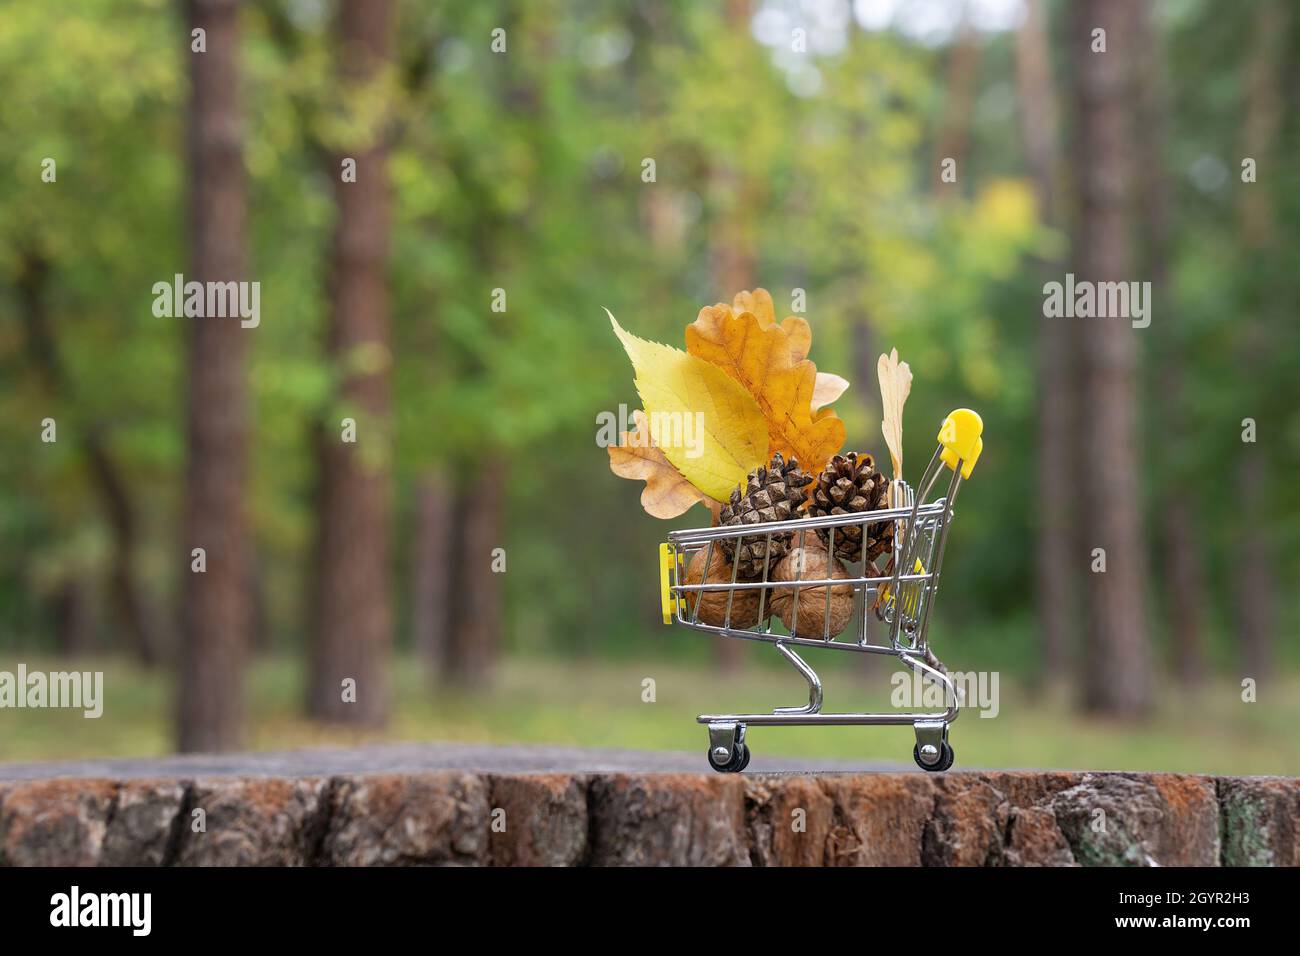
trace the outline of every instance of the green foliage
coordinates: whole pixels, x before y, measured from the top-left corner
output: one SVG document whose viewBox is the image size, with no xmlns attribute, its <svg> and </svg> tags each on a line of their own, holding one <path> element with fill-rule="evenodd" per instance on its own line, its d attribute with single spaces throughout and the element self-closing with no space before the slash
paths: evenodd
<svg viewBox="0 0 1300 956">
<path fill-rule="evenodd" d="M 613 477 L 595 440 L 597 413 L 637 404 L 629 373 L 602 308 L 649 338 L 676 344 L 698 308 L 738 292 L 715 284 L 716 236 L 729 235 L 752 250 L 757 276 L 785 315 L 794 289 L 805 289 L 815 362 L 853 382 L 840 405 L 852 446 L 883 455 L 873 357 L 895 345 L 917 375 L 903 430 L 910 477 L 928 460 L 938 422 L 949 408 L 969 404 L 985 414 L 987 452 L 961 502 L 936 629 L 960 642 L 943 620 L 1027 621 L 1033 595 L 1036 341 L 1042 279 L 1029 258 L 1062 249 L 1034 210 L 1015 119 L 1012 36 L 983 35 L 970 158 L 950 195 L 937 186 L 932 146 L 945 103 L 945 51 L 853 27 L 840 53 L 808 56 L 815 86 L 715 3 L 401 3 L 398 68 L 353 103 L 337 103 L 330 19 L 324 6 L 261 0 L 242 15 L 244 155 L 250 181 L 250 277 L 262 281 L 262 325 L 252 334 L 253 500 L 259 574 L 271 643 L 290 648 L 300 638 L 314 523 L 312 429 L 337 429 L 336 370 L 322 363 L 335 176 L 330 151 L 391 112 L 393 355 L 349 358 L 393 362 L 398 547 L 407 547 L 411 483 L 437 467 L 467 486 L 490 455 L 510 463 L 508 643 L 526 651 L 626 655 L 665 637 L 656 624 L 655 545 L 667 529 L 707 522 L 700 508 L 665 526 L 639 511 L 636 488 Z M 71 1 L 52 19 L 42 3 L 9 4 L 0 38 L 0 448 L 0 641 L 50 647 L 55 629 L 50 601 L 69 580 L 104 581 L 111 558 L 108 521 L 90 477 L 82 436 L 98 428 L 124 476 L 142 524 L 140 566 L 153 597 L 167 607 L 176 595 L 175 547 L 184 470 L 184 320 L 152 316 L 150 286 L 185 270 L 186 35 L 175 5 L 159 0 Z M 1191 483 L 1213 576 L 1218 660 L 1231 659 L 1232 474 L 1244 416 L 1259 422 L 1280 581 L 1294 580 L 1300 558 L 1300 485 L 1283 479 L 1300 466 L 1291 306 L 1300 296 L 1294 260 L 1300 209 L 1295 111 L 1282 117 L 1273 166 L 1250 188 L 1236 181 L 1251 30 L 1207 2 L 1172 4 L 1162 20 L 1173 91 L 1167 175 L 1175 185 L 1170 303 L 1177 326 L 1143 340 L 1148 389 L 1143 414 L 1146 511 L 1155 528 L 1163 486 Z M 1187 434 L 1162 434 L 1155 360 L 1175 348 L 1185 377 Z M 1240 189 L 1267 190 L 1276 232 L 1267 249 L 1239 243 Z M 59 382 L 41 365 L 25 293 L 39 268 Z M 1238 347 L 1245 316 L 1257 318 L 1267 344 L 1256 366 L 1243 369 Z M 1025 637 L 1011 660 L 989 657 L 1010 669 L 1033 667 L 1034 641 Z M 37 441 L 44 417 L 58 420 L 58 444 Z M 42 158 L 57 158 L 58 183 L 41 183 Z M 508 53 L 491 52 L 491 30 L 507 29 Z M 1280 43 L 1293 74 L 1297 26 Z M 642 181 L 644 160 L 655 160 L 655 182 Z"/>
</svg>

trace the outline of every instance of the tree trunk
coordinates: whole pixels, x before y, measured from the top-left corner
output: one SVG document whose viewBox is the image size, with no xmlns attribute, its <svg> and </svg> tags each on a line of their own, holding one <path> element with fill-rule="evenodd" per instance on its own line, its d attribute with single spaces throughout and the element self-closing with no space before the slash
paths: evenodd
<svg viewBox="0 0 1300 956">
<path fill-rule="evenodd" d="M 1146 556 L 1140 502 L 1136 416 L 1136 341 L 1130 318 L 1064 320 L 1087 324 L 1078 330 L 1082 366 L 1081 413 L 1083 461 L 1073 477 L 1082 504 L 1081 527 L 1086 553 L 1075 558 L 1085 577 L 1088 603 L 1084 705 L 1090 711 L 1119 716 L 1138 716 L 1151 709 L 1152 693 L 1146 615 Z M 1081 204 L 1075 260 L 1078 280 L 1127 282 L 1133 279 L 1129 210 L 1133 153 L 1131 121 L 1132 67 L 1135 55 L 1128 0 L 1079 0 L 1071 39 L 1078 57 L 1076 66 L 1078 195 Z M 1092 52 L 1092 30 L 1100 26 L 1106 30 L 1106 51 Z M 1104 550 L 1104 570 L 1095 570 L 1098 550 Z"/>
<path fill-rule="evenodd" d="M 757 266 L 757 256 L 750 218 L 747 212 L 753 199 L 753 189 L 730 164 L 721 161 L 711 170 L 709 188 L 715 207 L 716 219 L 710 233 L 710 254 L 714 284 L 721 300 L 730 303 L 737 292 L 754 289 Z"/>
<path fill-rule="evenodd" d="M 963 18 L 955 40 L 950 49 L 945 88 L 945 100 L 943 116 L 936 138 L 936 155 L 931 175 L 936 196 L 942 200 L 951 200 L 961 194 L 967 175 L 966 162 L 969 156 L 971 136 L 971 116 L 977 87 L 981 52 L 978 35 L 967 17 L 963 5 Z M 948 158 L 956 162 L 956 183 L 945 183 L 940 179 L 941 163 Z"/>
<path fill-rule="evenodd" d="M 1192 497 L 1182 490 L 1166 499 L 1162 518 L 1165 583 L 1174 672 L 1180 683 L 1191 686 L 1200 684 L 1207 675 L 1203 641 L 1204 602 L 1206 594 L 1204 564 L 1200 549 L 1204 541 L 1196 535 L 1197 517 Z M 1181 393 L 1181 382 L 1167 380 L 1162 387 L 1168 400 Z"/>
<path fill-rule="evenodd" d="M 1235 576 L 1238 605 L 1238 626 L 1241 660 L 1246 676 L 1258 681 L 1271 672 L 1274 664 L 1274 634 L 1276 626 L 1275 587 L 1270 548 L 1264 531 L 1266 521 L 1261 504 L 1268 492 L 1264 462 L 1257 445 L 1245 444 L 1238 470 L 1234 499 L 1243 504 L 1242 521 Z"/>
<path fill-rule="evenodd" d="M 153 668 L 159 661 L 162 646 L 161 625 L 157 616 L 157 608 L 145 595 L 136 575 L 137 527 L 134 508 L 123 477 L 96 426 L 91 426 L 85 440 L 85 451 L 112 531 L 113 553 L 109 582 L 112 603 L 138 661 L 146 668 Z"/>
<path fill-rule="evenodd" d="M 458 530 L 455 550 L 452 555 L 451 593 L 449 599 L 451 627 L 445 643 L 444 673 L 446 680 L 464 686 L 483 686 L 490 678 L 498 656 L 502 601 L 500 578 L 505 569 L 495 570 L 496 558 L 494 550 L 501 547 L 501 518 L 505 503 L 507 470 L 505 458 L 494 456 L 474 475 L 475 481 L 458 495 L 457 516 Z"/>
<path fill-rule="evenodd" d="M 264 653 L 271 649 L 271 637 L 269 621 L 269 611 L 265 584 L 266 578 L 262 571 L 262 563 L 259 555 L 255 553 L 249 565 L 250 623 L 250 631 L 249 646 L 254 656 Z"/>
<path fill-rule="evenodd" d="M 1037 340 L 1038 447 L 1037 468 L 1038 521 L 1036 547 L 1036 611 L 1042 652 L 1041 679 L 1048 685 L 1064 681 L 1077 636 L 1072 625 L 1077 619 L 1077 595 L 1073 586 L 1079 544 L 1074 506 L 1075 498 L 1073 475 L 1078 466 L 1074 453 L 1076 379 L 1077 370 L 1072 351 L 1070 330 L 1063 320 L 1045 318 L 1039 310 Z M 1049 226 L 1058 227 L 1057 175 L 1060 148 L 1046 15 L 1042 0 L 1029 0 L 1025 18 L 1016 36 L 1016 71 L 1022 137 L 1042 221 Z M 1044 277 L 1059 278 L 1059 262 L 1042 262 L 1039 267 Z"/>
<path fill-rule="evenodd" d="M 75 658 L 92 650 L 95 642 L 95 626 L 94 599 L 86 576 L 73 569 L 59 587 L 53 601 L 56 654 L 62 658 Z"/>
<path fill-rule="evenodd" d="M 1182 368 L 1184 363 L 1169 279 L 1171 184 L 1165 152 L 1168 98 L 1165 92 L 1165 63 L 1161 39 L 1151 23 L 1149 8 L 1145 4 L 1135 7 L 1135 43 L 1144 52 L 1139 69 L 1142 82 L 1138 99 L 1142 136 L 1138 137 L 1142 175 L 1142 211 L 1146 272 L 1150 277 L 1153 301 L 1162 303 L 1160 320 L 1152 330 L 1160 345 L 1159 384 L 1160 422 L 1173 447 L 1195 440 L 1186 423 Z M 1175 467 L 1164 483 L 1160 522 L 1165 599 L 1175 675 L 1184 684 L 1195 685 L 1204 679 L 1205 664 L 1202 641 L 1206 579 L 1195 501 L 1191 491 L 1195 476 L 1178 474 Z"/>
<path fill-rule="evenodd" d="M 452 549 L 454 542 L 453 497 L 441 475 L 430 474 L 417 482 L 414 491 L 415 518 L 411 546 L 411 582 L 410 586 L 412 641 L 416 654 L 437 675 L 447 654 L 448 622 Z"/>
<path fill-rule="evenodd" d="M 112 606 L 133 653 L 141 665 L 149 669 L 158 663 L 162 644 L 161 629 L 155 606 L 147 599 L 135 569 L 138 526 L 127 483 L 111 453 L 100 425 L 93 421 L 77 435 L 113 538 L 109 585 Z M 50 391 L 60 396 L 65 407 L 82 407 L 74 384 L 68 379 L 58 352 L 56 334 L 48 306 L 51 266 L 45 255 L 29 249 L 19 254 L 21 264 L 16 285 L 25 329 L 27 353 Z"/>
<path fill-rule="evenodd" d="M 874 424 L 881 420 L 882 412 L 879 397 L 878 362 L 881 350 L 866 310 L 860 307 L 854 307 L 848 312 L 855 379 L 856 399 L 865 412 L 869 423 Z M 808 464 L 808 468 L 815 471 L 819 466 Z"/>
<path fill-rule="evenodd" d="M 1241 657 L 1247 676 L 1260 680 L 1275 664 L 1276 588 L 1268 530 L 1267 500 L 1268 484 L 1264 458 L 1258 443 L 1243 443 L 1239 459 L 1234 501 L 1242 508 L 1238 529 L 1239 543 L 1235 573 L 1238 629 Z M 1268 170 L 1274 166 L 1277 135 L 1284 111 L 1282 46 L 1288 31 L 1288 14 L 1285 4 L 1267 0 L 1258 9 L 1251 49 L 1242 154 L 1256 160 L 1258 170 Z M 1274 195 L 1266 183 L 1276 181 L 1265 172 L 1255 183 L 1241 184 L 1240 225 L 1243 242 L 1252 265 L 1271 252 L 1275 242 Z M 1269 353 L 1272 336 L 1266 325 L 1275 306 L 1262 296 L 1265 307 L 1249 322 L 1240 337 L 1241 368 L 1248 370 L 1263 364 Z M 1262 277 L 1253 284 L 1260 289 L 1265 281 Z"/>
<path fill-rule="evenodd" d="M 184 517 L 182 614 L 178 746 L 183 751 L 231 750 L 241 742 L 244 701 L 244 674 L 250 623 L 248 576 L 249 546 L 245 517 L 247 421 L 244 361 L 248 331 L 233 319 L 210 317 L 190 320 L 187 492 Z M 188 0 L 188 26 L 206 31 L 206 53 L 188 53 L 192 87 L 189 139 L 192 281 L 246 281 L 244 250 L 245 191 L 238 88 L 238 5 L 232 0 Z M 206 571 L 192 571 L 192 550 L 205 549 Z"/>
<path fill-rule="evenodd" d="M 389 226 L 386 129 L 380 123 L 367 142 L 336 158 L 333 170 L 337 210 L 331 280 L 332 301 L 327 344 L 329 358 L 336 368 L 346 369 L 364 352 L 377 358 L 362 371 L 345 371 L 339 395 L 346 416 L 355 420 L 355 441 L 345 439 L 340 422 L 329 421 L 320 435 L 320 567 L 310 669 L 309 713 L 317 719 L 374 726 L 387 720 L 390 700 L 388 665 L 392 636 L 390 544 L 390 380 L 391 353 L 386 268 Z M 371 83 L 392 57 L 394 9 L 390 0 L 345 0 L 340 9 L 339 33 L 342 97 Z M 357 161 L 355 182 L 344 181 L 341 172 L 344 155 Z"/>
</svg>

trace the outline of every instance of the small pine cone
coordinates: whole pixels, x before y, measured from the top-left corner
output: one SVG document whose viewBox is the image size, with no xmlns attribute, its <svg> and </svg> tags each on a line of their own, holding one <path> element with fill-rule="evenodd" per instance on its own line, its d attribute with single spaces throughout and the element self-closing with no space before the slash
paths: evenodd
<svg viewBox="0 0 1300 956">
<path fill-rule="evenodd" d="M 835 455 L 818 476 L 812 492 L 808 513 L 815 517 L 864 513 L 888 507 L 888 479 L 877 470 L 872 455 L 852 452 L 847 455 Z M 893 522 L 886 521 L 867 526 L 865 542 L 862 524 L 852 524 L 834 528 L 834 555 L 850 564 L 863 557 L 864 547 L 869 562 L 892 546 Z M 832 529 L 819 529 L 818 534 L 828 548 Z"/>
<path fill-rule="evenodd" d="M 732 527 L 795 519 L 808 496 L 802 489 L 813 481 L 812 476 L 800 470 L 796 459 L 785 462 L 781 453 L 776 453 L 768 466 L 760 466 L 748 475 L 744 487 L 733 491 L 729 501 L 719 512 L 720 526 Z M 761 577 L 766 564 L 769 575 L 790 547 L 791 532 L 776 532 L 742 538 L 738 547 L 735 538 L 724 538 L 721 542 L 726 557 L 738 565 L 740 576 L 751 578 Z"/>
</svg>

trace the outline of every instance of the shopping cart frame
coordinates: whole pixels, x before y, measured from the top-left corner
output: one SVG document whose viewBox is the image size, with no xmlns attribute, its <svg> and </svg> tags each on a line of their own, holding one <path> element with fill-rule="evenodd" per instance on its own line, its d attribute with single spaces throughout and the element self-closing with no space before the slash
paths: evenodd
<svg viewBox="0 0 1300 956">
<path fill-rule="evenodd" d="M 696 720 L 709 728 L 709 765 L 721 772 L 738 772 L 748 766 L 750 751 L 745 739 L 748 726 L 813 726 L 912 725 L 916 740 L 912 757 L 925 771 L 947 771 L 955 756 L 948 739 L 950 724 L 958 718 L 961 699 L 958 688 L 929 647 L 928 632 L 956 497 L 982 451 L 982 423 L 976 413 L 961 408 L 945 418 L 939 433 L 939 443 L 914 493 L 904 480 L 891 482 L 890 500 L 899 506 L 871 512 L 747 525 L 740 531 L 728 526 L 673 531 L 660 551 L 665 620 L 724 637 L 769 643 L 801 674 L 808 686 L 808 704 L 759 713 L 701 714 Z M 861 526 L 863 540 L 892 521 L 891 573 L 882 573 L 863 557 L 850 566 L 847 578 L 804 579 L 801 566 L 794 582 L 774 582 L 766 565 L 758 581 L 741 581 L 734 565 L 731 582 L 686 584 L 685 569 L 696 552 L 707 549 L 706 568 L 723 540 L 765 538 L 770 550 L 771 534 L 793 532 L 795 548 L 825 529 L 832 552 L 837 531 L 851 525 Z M 824 685 L 796 648 L 816 648 L 892 656 L 944 687 L 944 711 L 821 713 Z M 807 589 L 820 589 L 825 597 L 821 638 L 774 631 L 771 616 L 763 614 L 770 594 L 781 588 L 792 589 L 792 631 L 799 632 L 798 601 Z M 757 625 L 750 627 L 731 627 L 731 612 L 736 592 L 761 588 Z M 851 586 L 855 607 L 848 626 L 838 634 L 829 634 L 831 590 Z M 725 591 L 728 595 L 723 625 L 711 625 L 698 621 L 702 592 Z M 946 465 L 953 474 L 942 497 L 928 502 Z M 886 635 L 872 635 L 870 610 L 886 625 Z"/>
</svg>

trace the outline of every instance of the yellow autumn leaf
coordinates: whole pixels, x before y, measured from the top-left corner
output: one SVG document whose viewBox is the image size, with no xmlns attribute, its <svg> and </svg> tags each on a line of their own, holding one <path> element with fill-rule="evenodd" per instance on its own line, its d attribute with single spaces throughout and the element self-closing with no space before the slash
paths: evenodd
<svg viewBox="0 0 1300 956">
<path fill-rule="evenodd" d="M 650 420 L 660 422 L 658 444 L 664 455 L 689 482 L 710 498 L 725 501 L 750 471 L 765 463 L 769 440 L 765 416 L 754 398 L 744 387 L 719 368 L 702 359 L 666 345 L 641 339 L 625 331 L 606 309 L 614 329 L 633 364 L 636 375 L 635 384 Z M 673 440 L 664 441 L 664 429 L 671 430 Z"/>
<path fill-rule="evenodd" d="M 817 471 L 842 447 L 845 437 L 845 425 L 832 410 L 823 409 L 814 416 L 812 407 L 817 377 L 816 365 L 809 360 L 793 361 L 789 332 L 774 324 L 764 328 L 756 314 L 748 312 L 704 316 L 703 310 L 700 318 L 685 330 L 688 352 L 715 365 L 748 390 L 766 418 L 769 437 L 768 457 L 779 451 L 786 459 L 795 458 L 807 469 Z"/>
<path fill-rule="evenodd" d="M 633 413 L 635 431 L 621 433 L 619 444 L 608 446 L 611 471 L 620 477 L 646 481 L 640 500 L 645 511 L 652 516 L 665 519 L 676 517 L 698 502 L 715 511 L 721 507 L 720 503 L 708 497 L 686 479 L 654 443 L 648 418 L 642 409 Z"/>
</svg>

